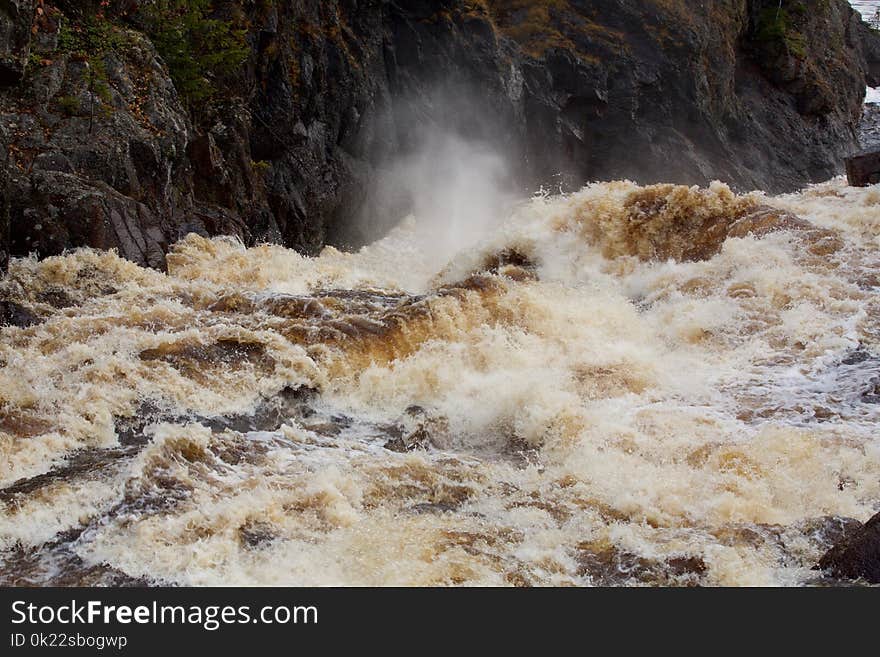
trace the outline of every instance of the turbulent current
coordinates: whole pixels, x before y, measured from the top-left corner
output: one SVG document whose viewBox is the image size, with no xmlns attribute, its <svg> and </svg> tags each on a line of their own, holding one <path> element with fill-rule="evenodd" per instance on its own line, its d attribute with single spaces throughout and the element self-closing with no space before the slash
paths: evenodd
<svg viewBox="0 0 880 657">
<path fill-rule="evenodd" d="M 880 295 L 880 189 L 851 189 L 834 180 L 785 197 L 737 196 L 720 183 L 705 189 L 606 182 L 563 196 L 541 196 L 509 208 L 503 219 L 458 245 L 411 217 L 385 238 L 353 254 L 329 248 L 313 259 L 276 246 L 245 247 L 229 239 L 188 236 L 170 251 L 166 273 L 141 268 L 110 253 L 83 250 L 44 260 L 16 259 L 0 293 L 15 306 L 20 325 L 0 328 L 0 584 L 378 585 L 796 585 L 828 583 L 812 566 L 848 525 L 871 517 L 880 503 Z"/>
</svg>

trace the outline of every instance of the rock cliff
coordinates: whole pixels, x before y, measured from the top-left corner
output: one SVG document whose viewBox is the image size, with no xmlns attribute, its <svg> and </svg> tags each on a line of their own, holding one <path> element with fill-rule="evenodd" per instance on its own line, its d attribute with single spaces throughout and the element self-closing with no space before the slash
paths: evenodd
<svg viewBox="0 0 880 657">
<path fill-rule="evenodd" d="M 644 183 L 658 181 L 702 183 L 718 178 L 742 189 L 786 190 L 839 173 L 842 157 L 854 149 L 866 81 L 880 84 L 880 39 L 843 0 L 718 0 L 714 2 L 595 0 L 61 0 L 0 0 L 0 269 L 9 255 L 50 255 L 81 245 L 115 249 L 140 264 L 163 267 L 166 248 L 187 232 L 237 235 L 247 243 L 272 240 L 311 254 L 325 244 L 356 245 L 379 235 L 395 219 L 371 209 L 369 191 L 388 163 L 418 146 L 423 135 L 437 128 L 491 144 L 507 158 L 524 193 L 543 183 L 576 186 L 593 179 L 628 178 Z"/>
</svg>

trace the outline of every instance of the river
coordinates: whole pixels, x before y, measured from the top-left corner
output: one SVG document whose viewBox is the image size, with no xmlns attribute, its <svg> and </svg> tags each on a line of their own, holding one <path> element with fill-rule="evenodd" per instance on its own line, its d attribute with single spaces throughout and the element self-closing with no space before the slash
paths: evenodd
<svg viewBox="0 0 880 657">
<path fill-rule="evenodd" d="M 111 253 L 83 250 L 55 258 L 14 260 L 1 293 L 22 303 L 39 321 L 0 332 L 0 583 L 18 585 L 172 584 L 193 585 L 799 585 L 829 583 L 811 568 L 847 526 L 874 515 L 880 495 L 880 300 L 880 190 L 848 188 L 838 179 L 785 196 L 737 195 L 719 183 L 705 189 L 612 182 L 514 203 L 491 183 L 497 162 L 474 154 L 453 181 L 429 181 L 419 211 L 383 239 L 352 254 L 329 248 L 313 259 L 272 244 L 249 248 L 229 239 L 189 236 L 172 249 L 166 273 L 142 268 Z M 869 14 L 880 2 L 856 2 Z"/>
<path fill-rule="evenodd" d="M 880 344 L 880 244 L 880 193 L 833 181 L 782 197 L 736 196 L 719 183 L 706 190 L 616 182 L 591 185 L 575 195 L 538 197 L 500 212 L 474 195 L 493 193 L 473 171 L 462 189 L 445 190 L 437 216 L 470 231 L 410 218 L 386 238 L 351 255 L 328 248 L 314 259 L 277 246 L 246 248 L 228 239 L 191 236 L 173 248 L 167 274 L 141 268 L 112 254 L 86 250 L 41 261 L 16 259 L 5 285 L 46 319 L 37 325 L 0 331 L 0 533 L 2 582 L 18 584 L 122 583 L 380 585 L 558 585 L 623 584 L 799 585 L 819 581 L 812 566 L 850 518 L 865 521 L 880 498 Z"/>
<path fill-rule="evenodd" d="M 866 20 L 872 20 L 876 15 L 879 8 L 880 10 L 880 3 L 876 0 L 852 0 L 851 2 L 852 6 L 858 10 Z"/>
</svg>

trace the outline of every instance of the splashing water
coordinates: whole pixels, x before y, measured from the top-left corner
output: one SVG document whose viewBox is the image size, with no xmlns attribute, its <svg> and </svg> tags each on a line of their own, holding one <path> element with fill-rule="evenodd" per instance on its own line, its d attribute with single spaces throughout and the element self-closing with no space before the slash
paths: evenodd
<svg viewBox="0 0 880 657">
<path fill-rule="evenodd" d="M 851 0 L 850 4 L 860 13 L 865 21 L 871 21 L 877 14 L 878 10 L 880 10 L 880 2 L 877 0 Z"/>
<path fill-rule="evenodd" d="M 171 251 L 167 274 L 140 268 L 110 253 L 82 250 L 61 257 L 14 261 L 3 291 L 39 319 L 33 326 L 2 328 L 0 343 L 0 579 L 5 584 L 121 584 L 132 583 L 350 585 L 559 585 L 622 584 L 795 585 L 817 581 L 812 565 L 848 523 L 867 520 L 880 502 L 880 355 L 877 287 L 880 283 L 880 192 L 833 181 L 786 197 L 738 196 L 719 183 L 706 189 L 613 182 L 521 204 L 476 243 L 443 246 L 444 262 L 427 256 L 417 220 L 406 221 L 387 237 L 351 255 L 329 248 L 313 259 L 274 245 L 246 249 L 235 241 L 188 236 Z"/>
</svg>

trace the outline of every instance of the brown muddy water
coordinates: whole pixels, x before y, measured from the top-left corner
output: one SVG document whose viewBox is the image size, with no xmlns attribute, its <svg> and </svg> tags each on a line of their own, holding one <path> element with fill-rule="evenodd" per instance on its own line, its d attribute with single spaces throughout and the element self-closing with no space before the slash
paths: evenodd
<svg viewBox="0 0 880 657">
<path fill-rule="evenodd" d="M 785 197 L 737 196 L 718 183 L 706 190 L 613 183 L 592 185 L 573 195 L 535 198 L 480 238 L 438 255 L 415 220 L 406 222 L 384 239 L 351 255 L 328 248 L 314 259 L 277 246 L 244 247 L 230 240 L 190 236 L 174 247 L 167 274 L 141 268 L 112 254 L 85 250 L 41 261 L 15 260 L 3 290 L 33 322 L 0 329 L 0 583 L 20 585 L 171 584 L 212 585 L 801 585 L 825 582 L 811 567 L 849 524 L 871 517 L 880 503 L 880 296 L 880 190 L 848 188 L 836 180 Z"/>
</svg>

